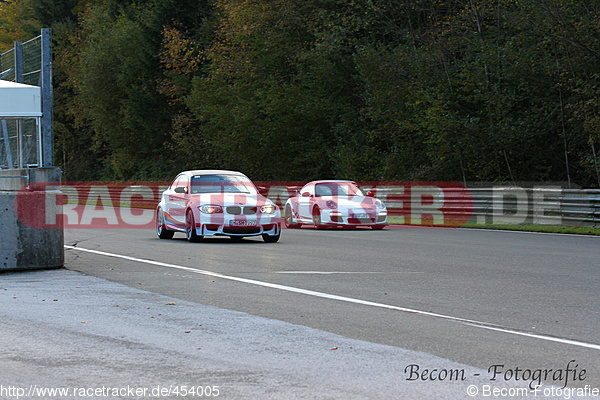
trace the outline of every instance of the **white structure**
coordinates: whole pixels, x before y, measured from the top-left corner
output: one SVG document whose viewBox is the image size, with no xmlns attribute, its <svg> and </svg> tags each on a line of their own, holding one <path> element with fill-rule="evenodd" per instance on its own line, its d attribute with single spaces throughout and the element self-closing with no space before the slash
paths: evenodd
<svg viewBox="0 0 600 400">
<path fill-rule="evenodd" d="M 42 126 L 41 122 L 42 114 L 42 93 L 40 87 L 0 80 L 0 119 L 2 123 L 0 127 L 6 150 L 6 154 L 9 161 L 9 165 L 12 165 L 12 157 L 10 150 L 8 134 L 5 119 L 15 119 L 20 120 L 32 118 L 36 120 L 37 132 L 37 140 L 38 166 L 43 166 L 42 153 Z M 23 150 L 22 129 L 18 129 L 19 132 L 17 141 L 19 168 L 24 168 L 21 155 Z"/>
<path fill-rule="evenodd" d="M 0 80 L 0 119 L 9 118 L 38 118 L 42 116 L 41 99 L 41 87 Z"/>
</svg>

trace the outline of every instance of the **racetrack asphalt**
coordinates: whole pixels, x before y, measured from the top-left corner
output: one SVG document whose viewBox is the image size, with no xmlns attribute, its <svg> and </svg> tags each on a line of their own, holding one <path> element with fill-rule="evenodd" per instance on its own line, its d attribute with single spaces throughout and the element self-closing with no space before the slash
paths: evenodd
<svg viewBox="0 0 600 400">
<path fill-rule="evenodd" d="M 523 395 L 527 385 L 522 382 L 490 381 L 489 372 L 428 354 L 391 346 L 358 340 L 295 324 L 173 298 L 72 271 L 60 270 L 7 273 L 0 275 L 0 339 L 0 399 L 26 398 L 89 398 L 108 399 L 131 398 L 316 399 L 455 399 L 486 398 L 484 390 L 503 390 L 513 398 L 532 398 L 531 393 Z M 421 374 L 426 367 L 438 381 L 410 380 L 410 370 L 418 367 Z M 67 389 L 66 395 L 40 395 L 41 391 L 55 388 Z"/>
</svg>

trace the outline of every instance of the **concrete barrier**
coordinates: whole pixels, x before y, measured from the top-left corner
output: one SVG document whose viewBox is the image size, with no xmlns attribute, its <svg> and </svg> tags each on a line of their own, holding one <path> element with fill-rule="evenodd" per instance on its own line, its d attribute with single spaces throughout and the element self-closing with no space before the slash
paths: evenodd
<svg viewBox="0 0 600 400">
<path fill-rule="evenodd" d="M 59 168 L 36 168 L 34 169 L 13 169 L 0 171 L 0 272 L 28 269 L 45 269 L 62 267 L 64 263 L 64 234 L 63 229 L 41 229 L 24 224 L 18 215 L 24 213 L 36 213 L 40 211 L 34 205 L 43 204 L 47 207 L 56 207 L 54 216 L 62 212 L 62 203 L 55 201 L 47 201 L 60 194 L 58 190 L 50 191 L 45 190 L 44 185 L 37 186 L 36 183 L 47 182 L 61 182 L 61 172 Z"/>
</svg>

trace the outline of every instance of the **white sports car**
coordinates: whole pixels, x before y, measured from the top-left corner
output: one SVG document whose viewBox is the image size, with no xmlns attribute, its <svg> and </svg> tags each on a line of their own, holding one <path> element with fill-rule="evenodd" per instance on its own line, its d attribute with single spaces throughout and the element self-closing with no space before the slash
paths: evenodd
<svg viewBox="0 0 600 400">
<path fill-rule="evenodd" d="M 369 226 L 375 229 L 383 229 L 387 224 L 387 208 L 381 200 L 374 198 L 372 191 L 365 195 L 355 182 L 343 180 L 322 180 L 310 182 L 302 187 L 288 187 L 288 191 L 297 190 L 296 194 L 287 200 L 285 206 L 284 219 L 286 227 L 290 228 L 299 227 L 304 224 L 312 224 L 315 228 L 340 226 L 343 227 Z"/>
<path fill-rule="evenodd" d="M 220 170 L 192 170 L 182 172 L 175 178 L 167 190 L 163 192 L 156 211 L 156 232 L 160 239 L 171 239 L 175 232 L 184 232 L 189 242 L 201 241 L 204 236 L 220 235 L 238 239 L 248 236 L 262 235 L 264 242 L 278 242 L 281 232 L 281 218 L 280 209 L 271 201 L 260 194 L 250 179 L 240 172 Z"/>
</svg>

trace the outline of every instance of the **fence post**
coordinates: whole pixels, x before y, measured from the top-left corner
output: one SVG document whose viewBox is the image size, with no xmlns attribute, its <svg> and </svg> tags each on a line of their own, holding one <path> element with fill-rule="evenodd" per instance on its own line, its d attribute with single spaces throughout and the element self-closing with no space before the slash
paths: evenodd
<svg viewBox="0 0 600 400">
<path fill-rule="evenodd" d="M 42 167 L 52 167 L 54 163 L 53 144 L 53 131 L 52 127 L 53 121 L 53 97 L 52 74 L 52 54 L 51 31 L 50 27 L 41 29 L 42 37 L 42 42 L 41 59 L 42 57 L 41 74 L 42 102 L 42 127 L 43 149 L 43 163 Z"/>
<path fill-rule="evenodd" d="M 23 51 L 22 42 L 14 42 L 15 56 L 15 83 L 23 83 Z M 17 132 L 17 148 L 18 168 L 23 168 L 23 124 L 22 120 L 16 120 Z"/>
<path fill-rule="evenodd" d="M 7 125 L 6 120 L 2 120 L 1 125 L 6 153 L 7 161 L 8 168 L 10 169 L 14 167 L 13 163 L 12 158 L 9 139 Z"/>
<path fill-rule="evenodd" d="M 22 42 L 15 42 L 14 44 L 15 56 L 15 82 L 18 83 L 23 83 L 23 55 Z"/>
</svg>

